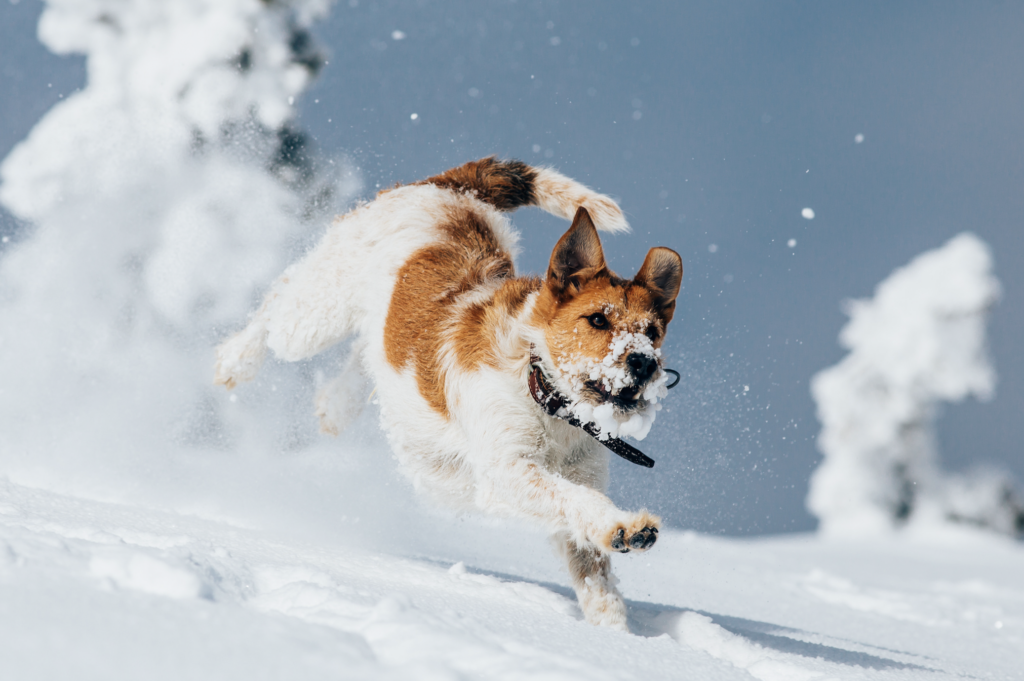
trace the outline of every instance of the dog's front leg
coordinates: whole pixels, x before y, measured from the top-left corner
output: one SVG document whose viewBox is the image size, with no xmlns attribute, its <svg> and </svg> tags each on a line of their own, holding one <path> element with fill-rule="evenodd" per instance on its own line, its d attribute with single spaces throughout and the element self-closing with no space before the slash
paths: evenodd
<svg viewBox="0 0 1024 681">
<path fill-rule="evenodd" d="M 526 455 L 492 462 L 478 483 L 477 502 L 483 509 L 538 520 L 554 531 L 555 541 L 566 562 L 577 598 L 586 621 L 627 631 L 625 604 L 616 588 L 608 553 L 646 550 L 656 541 L 659 519 L 646 512 L 631 513 L 618 509 L 601 491 L 574 483 L 549 470 Z"/>
<path fill-rule="evenodd" d="M 621 510 L 600 491 L 572 482 L 542 465 L 542 446 L 531 449 L 501 447 L 499 443 L 477 472 L 476 501 L 481 510 L 532 519 L 541 523 L 553 532 L 565 532 L 579 546 L 593 546 L 603 553 L 641 551 L 651 547 L 656 542 L 660 519 L 644 510 L 635 513 Z"/>
<path fill-rule="evenodd" d="M 551 537 L 558 551 L 565 561 L 581 609 L 587 622 L 597 625 L 628 631 L 626 608 L 624 601 L 616 586 L 617 580 L 611 570 L 610 556 L 602 552 L 592 545 L 581 546 L 572 540 L 568 533 L 557 533 Z"/>
</svg>

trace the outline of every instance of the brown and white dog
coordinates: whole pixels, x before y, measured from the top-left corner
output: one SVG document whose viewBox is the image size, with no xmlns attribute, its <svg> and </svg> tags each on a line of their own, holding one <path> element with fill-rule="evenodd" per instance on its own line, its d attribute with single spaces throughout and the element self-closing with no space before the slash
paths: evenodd
<svg viewBox="0 0 1024 681">
<path fill-rule="evenodd" d="M 292 362 L 310 357 L 353 335 L 353 353 L 341 375 L 319 392 L 316 402 L 322 430 L 335 434 L 349 419 L 351 375 L 363 373 L 375 383 L 384 428 L 403 469 L 417 489 L 450 506 L 536 520 L 551 532 L 565 559 L 584 615 L 589 622 L 626 629 L 626 609 L 611 572 L 609 553 L 647 550 L 657 538 L 659 519 L 648 512 L 621 511 L 603 494 L 608 478 L 609 451 L 577 425 L 584 424 L 601 439 L 646 435 L 666 389 L 659 349 L 672 316 L 682 277 L 681 258 L 669 248 L 653 248 L 633 280 L 621 279 L 607 268 L 596 229 L 614 232 L 630 229 L 617 203 L 552 170 L 487 157 L 418 183 L 391 189 L 336 220 L 317 247 L 281 275 L 246 328 L 217 348 L 216 382 L 231 388 L 256 376 L 268 347 L 280 358 Z M 554 248 L 546 278 L 517 277 L 513 268 L 518 238 L 505 214 L 527 204 L 574 221 Z M 543 407 L 544 390 L 558 395 L 558 414 Z"/>
</svg>

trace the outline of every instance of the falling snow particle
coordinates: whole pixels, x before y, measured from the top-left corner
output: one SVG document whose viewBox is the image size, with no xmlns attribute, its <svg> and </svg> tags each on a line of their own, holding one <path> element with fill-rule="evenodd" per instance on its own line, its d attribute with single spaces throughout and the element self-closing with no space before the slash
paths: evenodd
<svg viewBox="0 0 1024 681">
<path fill-rule="evenodd" d="M 856 144 L 859 144 L 864 142 L 865 137 L 863 134 L 859 133 L 857 135 L 856 133 L 854 140 Z"/>
<path fill-rule="evenodd" d="M 813 209 L 807 207 L 801 210 L 801 215 L 806 219 L 811 220 L 815 218 L 815 213 Z"/>
<path fill-rule="evenodd" d="M 643 115 L 641 111 L 634 111 L 632 115 L 633 120 L 639 120 L 643 117 L 641 116 Z"/>
<path fill-rule="evenodd" d="M 718 245 L 713 243 L 708 245 L 708 251 L 711 253 L 716 253 L 718 249 Z"/>
<path fill-rule="evenodd" d="M 561 42 L 561 41 L 560 37 L 556 36 L 552 36 L 549 41 L 551 46 L 559 46 Z"/>
<path fill-rule="evenodd" d="M 533 153 L 540 153 L 541 151 L 541 146 L 537 144 L 533 144 L 535 145 L 532 145 L 532 149 Z"/>
<path fill-rule="evenodd" d="M 794 248 L 798 244 L 797 243 L 796 239 L 789 239 L 786 245 L 790 248 Z"/>
<path fill-rule="evenodd" d="M 396 41 L 400 41 L 406 38 L 406 34 L 400 30 L 396 30 L 391 33 L 391 38 Z"/>
<path fill-rule="evenodd" d="M 418 117 L 418 113 L 412 113 L 410 117 L 411 120 L 417 120 L 419 116 Z"/>
</svg>

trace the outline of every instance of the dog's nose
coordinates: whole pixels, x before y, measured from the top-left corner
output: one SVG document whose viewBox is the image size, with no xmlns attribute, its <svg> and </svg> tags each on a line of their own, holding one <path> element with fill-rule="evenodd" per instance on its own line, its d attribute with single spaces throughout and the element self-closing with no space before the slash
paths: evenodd
<svg viewBox="0 0 1024 681">
<path fill-rule="evenodd" d="M 653 375 L 657 367 L 657 363 L 655 359 L 645 354 L 635 353 L 631 353 L 627 358 L 627 363 L 637 382 L 644 382 Z"/>
</svg>

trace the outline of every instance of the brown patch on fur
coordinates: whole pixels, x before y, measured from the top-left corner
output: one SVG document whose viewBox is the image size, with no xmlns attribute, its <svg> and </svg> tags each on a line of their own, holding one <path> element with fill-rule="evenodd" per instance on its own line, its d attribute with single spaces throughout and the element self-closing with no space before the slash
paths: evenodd
<svg viewBox="0 0 1024 681">
<path fill-rule="evenodd" d="M 490 300 L 472 305 L 463 310 L 456 321 L 451 338 L 458 362 L 461 368 L 471 370 L 483 365 L 497 367 L 500 361 L 497 355 L 499 334 L 507 330 L 509 324 L 518 314 L 529 295 L 541 287 L 541 281 L 535 277 L 507 279 Z"/>
<path fill-rule="evenodd" d="M 489 306 L 472 305 L 462 309 L 458 304 L 461 296 L 491 281 L 507 279 L 514 275 L 511 257 L 501 247 L 486 221 L 471 210 L 457 210 L 441 225 L 448 238 L 442 243 L 427 247 L 413 254 L 398 273 L 385 324 L 384 342 L 387 361 L 398 371 L 412 364 L 415 371 L 419 392 L 435 411 L 447 418 L 449 414 L 444 385 L 446 376 L 441 363 L 441 353 L 449 327 L 454 326 L 457 346 L 461 341 L 462 351 L 477 362 L 487 357 L 490 330 L 500 321 L 502 312 L 522 305 L 529 288 L 535 289 L 540 285 L 529 280 L 509 280 L 498 291 Z"/>
<path fill-rule="evenodd" d="M 570 577 L 574 585 L 580 585 L 585 584 L 585 580 L 599 571 L 603 560 L 607 557 L 595 548 L 582 548 L 571 542 L 567 547 L 566 561 Z"/>
<path fill-rule="evenodd" d="M 470 194 L 502 211 L 512 211 L 522 206 L 536 203 L 535 189 L 536 171 L 529 166 L 517 160 L 501 161 L 492 156 L 476 161 L 472 161 L 416 184 L 433 184 L 439 187 Z"/>
</svg>

